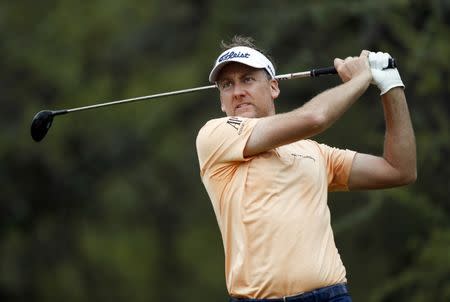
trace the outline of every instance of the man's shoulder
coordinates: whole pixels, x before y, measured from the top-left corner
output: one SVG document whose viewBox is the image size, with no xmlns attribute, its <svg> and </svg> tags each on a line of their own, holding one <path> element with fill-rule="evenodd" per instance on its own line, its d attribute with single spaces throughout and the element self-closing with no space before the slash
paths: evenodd
<svg viewBox="0 0 450 302">
<path fill-rule="evenodd" d="M 250 120 L 247 118 L 231 116 L 227 116 L 225 117 L 215 118 L 208 121 L 201 127 L 198 133 L 198 137 L 204 135 L 209 135 L 213 133 L 215 131 L 223 131 L 222 126 L 226 126 L 226 128 L 224 129 L 231 130 L 229 129 L 239 130 L 246 120 Z M 233 128 L 228 128 L 231 126 Z"/>
<path fill-rule="evenodd" d="M 226 123 L 227 117 L 219 117 L 221 118 L 216 118 L 209 120 L 199 129 L 196 140 L 197 148 L 201 145 L 203 145 L 213 134 L 216 129 L 220 127 L 220 125 Z"/>
<path fill-rule="evenodd" d="M 203 138 L 203 137 L 207 137 L 210 136 L 219 125 L 224 123 L 227 117 L 223 117 L 219 118 L 216 118 L 206 121 L 203 125 L 199 130 L 197 134 L 197 142 Z"/>
</svg>

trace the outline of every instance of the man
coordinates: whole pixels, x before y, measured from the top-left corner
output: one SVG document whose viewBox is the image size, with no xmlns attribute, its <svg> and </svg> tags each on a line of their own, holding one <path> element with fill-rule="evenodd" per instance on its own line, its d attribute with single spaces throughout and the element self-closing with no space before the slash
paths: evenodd
<svg viewBox="0 0 450 302">
<path fill-rule="evenodd" d="M 346 285 L 346 272 L 334 242 L 327 199 L 327 191 L 388 188 L 407 184 L 416 180 L 416 163 L 415 140 L 400 75 L 396 69 L 386 69 L 389 54 L 362 51 L 360 56 L 334 60 L 334 64 L 343 83 L 319 94 L 299 108 L 287 113 L 276 114 L 274 103 L 280 93 L 274 67 L 268 58 L 255 48 L 250 39 L 236 37 L 217 59 L 209 77 L 210 81 L 217 84 L 220 94 L 221 109 L 228 117 L 210 120 L 200 130 L 196 141 L 202 180 L 212 202 L 224 243 L 226 282 L 231 301 L 351 301 Z M 372 82 L 381 90 L 381 100 L 384 109 L 386 128 L 383 157 L 329 147 L 309 139 L 327 129 L 365 92 Z"/>
</svg>

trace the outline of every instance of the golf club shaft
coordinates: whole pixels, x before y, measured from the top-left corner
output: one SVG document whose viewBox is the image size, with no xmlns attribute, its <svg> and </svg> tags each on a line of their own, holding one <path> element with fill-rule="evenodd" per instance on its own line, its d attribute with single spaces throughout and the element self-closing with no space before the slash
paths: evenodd
<svg viewBox="0 0 450 302">
<path fill-rule="evenodd" d="M 60 114 L 92 109 L 107 106 L 133 102 L 161 97 L 170 96 L 188 93 L 198 91 L 204 90 L 211 89 L 216 87 L 216 85 L 210 85 L 206 86 L 180 90 L 169 92 L 161 93 L 150 95 L 133 98 L 126 99 L 115 101 L 87 106 L 75 108 L 63 110 L 62 109 Z"/>
<path fill-rule="evenodd" d="M 321 68 L 313 69 L 309 71 L 300 72 L 287 74 L 277 75 L 275 78 L 278 80 L 288 80 L 297 78 L 310 77 L 316 77 L 321 75 L 330 74 L 336 74 L 337 72 L 335 68 L 333 67 L 324 67 L 326 68 Z"/>
<path fill-rule="evenodd" d="M 204 90 L 212 89 L 218 87 L 215 85 L 208 85 L 199 87 L 180 90 L 150 95 L 138 97 L 109 102 L 91 105 L 69 109 L 65 109 L 56 111 L 53 111 L 53 115 L 60 115 L 73 112 L 87 110 L 102 107 L 120 104 L 127 103 L 156 98 L 176 95 L 199 91 Z M 286 74 L 279 75 L 275 77 L 278 80 L 286 80 L 305 77 L 315 77 L 323 74 L 337 74 L 335 67 L 327 67 L 325 68 L 321 68 L 315 69 L 308 71 Z"/>
<path fill-rule="evenodd" d="M 207 85 L 209 86 L 204 86 L 174 91 L 138 97 L 98 104 L 81 107 L 76 108 L 53 111 L 53 115 L 60 115 L 73 112 L 87 110 L 102 107 L 126 103 L 129 103 L 144 100 L 162 97 L 183 94 L 198 91 L 211 89 L 216 88 L 216 85 Z M 337 74 L 336 68 L 332 67 L 319 68 L 301 72 L 278 75 L 275 78 L 278 80 L 286 80 L 298 78 L 309 77 L 317 77 L 321 75 L 332 74 Z M 395 68 L 396 66 L 394 59 L 390 59 L 389 64 L 387 68 Z"/>
</svg>

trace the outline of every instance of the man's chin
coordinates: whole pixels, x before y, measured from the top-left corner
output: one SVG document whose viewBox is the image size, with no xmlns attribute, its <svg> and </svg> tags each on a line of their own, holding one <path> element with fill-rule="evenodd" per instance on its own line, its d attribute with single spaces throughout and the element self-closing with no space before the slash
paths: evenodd
<svg viewBox="0 0 450 302">
<path fill-rule="evenodd" d="M 238 113 L 233 116 L 248 118 L 256 118 L 258 117 L 256 113 L 254 112 L 245 112 L 241 113 Z"/>
<path fill-rule="evenodd" d="M 236 110 L 234 114 L 234 116 L 249 118 L 257 118 L 258 116 L 258 114 L 253 110 Z"/>
</svg>

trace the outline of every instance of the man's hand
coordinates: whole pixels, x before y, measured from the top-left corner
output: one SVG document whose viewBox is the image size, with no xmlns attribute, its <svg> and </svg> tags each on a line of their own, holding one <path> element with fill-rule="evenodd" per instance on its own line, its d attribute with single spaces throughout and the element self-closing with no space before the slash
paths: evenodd
<svg viewBox="0 0 450 302">
<path fill-rule="evenodd" d="M 368 58 L 370 52 L 366 50 L 363 50 L 359 57 L 348 57 L 344 60 L 337 58 L 334 61 L 334 65 L 342 81 L 346 82 L 359 76 L 364 76 L 370 83 L 372 80 L 372 72 L 371 74 Z"/>
<path fill-rule="evenodd" d="M 388 62 L 391 57 L 388 53 L 376 52 L 370 52 L 369 57 L 369 62 L 373 78 L 372 83 L 377 85 L 381 92 L 380 95 L 384 94 L 394 87 L 405 87 L 396 68 L 387 68 Z"/>
</svg>

